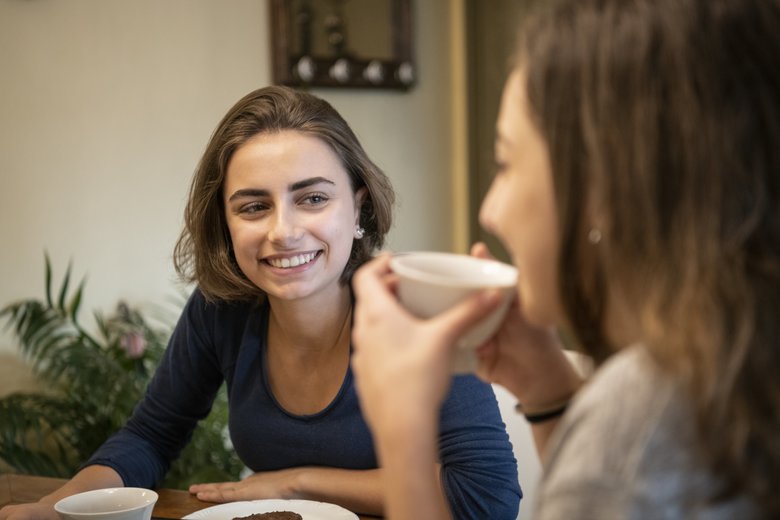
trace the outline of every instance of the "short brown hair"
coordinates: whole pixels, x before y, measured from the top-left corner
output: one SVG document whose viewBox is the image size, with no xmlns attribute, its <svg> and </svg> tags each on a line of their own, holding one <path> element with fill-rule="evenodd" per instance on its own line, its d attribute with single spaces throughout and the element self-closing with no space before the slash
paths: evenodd
<svg viewBox="0 0 780 520">
<path fill-rule="evenodd" d="M 263 292 L 246 277 L 236 262 L 226 221 L 222 191 L 229 162 L 236 150 L 253 137 L 261 133 L 294 130 L 319 138 L 336 153 L 350 178 L 353 193 L 362 188 L 367 192 L 360 210 L 360 224 L 365 230 L 364 238 L 354 241 L 350 256 L 341 278 L 341 283 L 348 283 L 356 268 L 368 260 L 376 249 L 381 247 L 392 223 L 392 210 L 395 199 L 394 191 L 387 176 L 369 158 L 349 125 L 328 102 L 311 94 L 281 86 L 270 86 L 253 91 L 242 98 L 225 115 L 214 132 L 194 175 L 184 215 L 185 226 L 174 249 L 174 267 L 184 281 L 196 283 L 208 300 L 245 300 L 263 296 Z"/>
</svg>

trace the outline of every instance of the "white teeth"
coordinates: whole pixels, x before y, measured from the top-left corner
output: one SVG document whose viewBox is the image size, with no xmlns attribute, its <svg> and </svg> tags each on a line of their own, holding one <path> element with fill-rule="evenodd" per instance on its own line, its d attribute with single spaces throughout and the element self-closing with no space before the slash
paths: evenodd
<svg viewBox="0 0 780 520">
<path fill-rule="evenodd" d="M 268 263 L 277 268 L 285 268 L 296 267 L 303 264 L 309 263 L 316 255 L 316 253 L 305 253 L 307 254 L 302 254 L 291 257 L 268 259 Z"/>
</svg>

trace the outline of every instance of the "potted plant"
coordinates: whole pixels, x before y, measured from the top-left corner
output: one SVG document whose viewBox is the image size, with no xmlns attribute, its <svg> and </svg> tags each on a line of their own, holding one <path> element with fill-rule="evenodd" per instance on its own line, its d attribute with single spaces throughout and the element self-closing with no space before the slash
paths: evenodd
<svg viewBox="0 0 780 520">
<path fill-rule="evenodd" d="M 159 362 L 172 330 L 172 325 L 150 319 L 121 301 L 110 316 L 95 312 L 97 333 L 90 333 L 79 323 L 79 312 L 85 281 L 70 292 L 71 266 L 67 269 L 56 296 L 52 288 L 52 269 L 47 255 L 45 261 L 45 299 L 28 299 L 8 304 L 0 310 L 0 319 L 13 332 L 22 354 L 30 363 L 42 389 L 38 392 L 14 393 L 0 399 L 0 459 L 20 473 L 69 478 L 108 437 L 122 427 L 142 395 Z M 185 489 L 190 483 L 235 480 L 243 467 L 226 439 L 227 399 L 224 386 L 216 398 L 211 414 L 198 425 L 190 442 L 161 483 L 163 487 Z"/>
</svg>

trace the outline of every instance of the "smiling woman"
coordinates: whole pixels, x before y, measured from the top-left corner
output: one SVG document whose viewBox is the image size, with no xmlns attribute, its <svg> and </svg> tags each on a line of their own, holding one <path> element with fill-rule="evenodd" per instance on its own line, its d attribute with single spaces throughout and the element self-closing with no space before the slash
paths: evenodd
<svg viewBox="0 0 780 520">
<path fill-rule="evenodd" d="M 197 484 L 189 491 L 204 501 L 225 502 L 276 498 L 313 500 L 334 503 L 358 513 L 383 514 L 382 477 L 370 433 L 361 413 L 351 371 L 352 273 L 381 247 L 392 222 L 393 189 L 384 173 L 369 159 L 349 126 L 329 104 L 315 96 L 283 87 L 270 87 L 251 92 L 230 109 L 216 129 L 194 176 L 185 213 L 185 227 L 175 248 L 175 266 L 184 279 L 198 283 L 182 314 L 161 363 L 142 400 L 123 429 L 105 443 L 69 483 L 37 504 L 16 507 L 14 518 L 57 519 L 52 504 L 58 499 L 86 489 L 120 486 L 154 487 L 186 444 L 196 423 L 207 415 L 221 383 L 227 384 L 230 414 L 229 425 L 233 447 L 251 474 L 242 481 Z M 471 376 L 458 376 L 440 412 L 439 457 L 425 469 L 438 480 L 440 498 L 448 502 L 456 518 L 516 518 L 520 498 L 516 464 L 491 386 Z M 8 509 L 1 510 L 0 520 L 6 520 Z"/>
<path fill-rule="evenodd" d="M 351 253 L 342 277 L 343 282 L 384 243 L 384 237 L 391 227 L 394 192 L 387 177 L 368 157 L 348 124 L 324 100 L 283 87 L 271 87 L 248 94 L 228 112 L 216 130 L 200 163 L 191 187 L 190 198 L 185 214 L 186 230 L 179 239 L 174 258 L 177 271 L 190 281 L 196 282 L 208 299 L 244 299 L 264 296 L 265 292 L 249 280 L 236 261 L 228 228 L 226 208 L 232 207 L 229 199 L 254 195 L 261 204 L 252 206 L 257 209 L 272 196 L 267 185 L 241 185 L 232 190 L 225 184 L 230 172 L 244 180 L 251 174 L 253 158 L 263 160 L 262 154 L 268 154 L 269 164 L 263 165 L 268 171 L 294 167 L 289 161 L 308 161 L 308 173 L 302 177 L 290 180 L 289 192 L 297 192 L 307 187 L 313 177 L 324 177 L 322 165 L 309 159 L 307 154 L 290 154 L 291 143 L 280 137 L 295 135 L 297 139 L 309 138 L 314 141 L 310 146 L 317 149 L 320 157 L 327 156 L 330 169 L 337 168 L 345 174 L 350 191 L 365 193 L 356 209 L 364 236 L 353 242 Z M 276 163 L 286 146 L 288 152 L 285 163 Z"/>
<path fill-rule="evenodd" d="M 234 248 L 234 255 L 242 273 L 270 299 L 288 299 L 309 297 L 313 305 L 326 304 L 343 289 L 338 282 L 350 256 L 352 243 L 358 236 L 360 212 L 367 190 L 363 185 L 355 191 L 343 164 L 331 148 L 318 138 L 295 131 L 258 134 L 238 149 L 229 163 L 224 188 L 227 224 Z"/>
</svg>

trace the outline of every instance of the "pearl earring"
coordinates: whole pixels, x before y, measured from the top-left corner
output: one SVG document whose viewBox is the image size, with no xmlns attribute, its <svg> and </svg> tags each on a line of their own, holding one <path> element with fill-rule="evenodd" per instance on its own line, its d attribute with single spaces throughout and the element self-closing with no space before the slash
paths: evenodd
<svg viewBox="0 0 780 520">
<path fill-rule="evenodd" d="M 365 234 L 365 229 L 359 225 L 356 225 L 355 229 L 354 236 L 358 240 L 363 238 Z"/>
<path fill-rule="evenodd" d="M 595 228 L 591 228 L 588 233 L 587 237 L 589 242 L 594 245 L 600 243 L 600 242 L 602 238 L 602 234 L 599 229 Z"/>
</svg>

